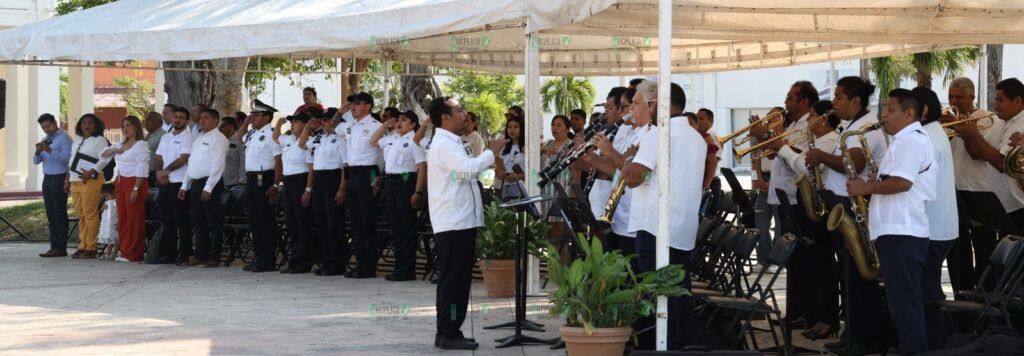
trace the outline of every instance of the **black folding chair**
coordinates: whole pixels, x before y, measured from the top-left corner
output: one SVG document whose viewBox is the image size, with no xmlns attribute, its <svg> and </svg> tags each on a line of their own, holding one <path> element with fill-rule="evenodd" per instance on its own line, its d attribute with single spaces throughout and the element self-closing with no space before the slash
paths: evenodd
<svg viewBox="0 0 1024 356">
<path fill-rule="evenodd" d="M 1012 328 L 1012 321 L 1007 306 L 1014 292 L 1021 288 L 1022 275 L 1021 270 L 1024 265 L 1021 258 L 1024 250 L 1024 237 L 1010 235 L 1001 239 L 989 259 L 989 263 L 972 292 L 962 291 L 961 295 L 967 298 L 962 300 L 947 300 L 939 301 L 938 305 L 940 309 L 947 312 L 951 319 L 954 312 L 975 314 L 975 319 L 970 330 L 971 333 L 977 333 L 982 330 L 989 320 L 1003 320 Z M 999 273 L 998 281 L 995 289 L 989 291 L 984 288 L 984 282 L 991 273 Z"/>
</svg>

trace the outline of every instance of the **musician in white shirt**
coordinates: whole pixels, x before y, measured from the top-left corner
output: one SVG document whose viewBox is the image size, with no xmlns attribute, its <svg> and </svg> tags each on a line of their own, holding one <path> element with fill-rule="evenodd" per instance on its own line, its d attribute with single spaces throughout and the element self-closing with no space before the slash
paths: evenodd
<svg viewBox="0 0 1024 356">
<path fill-rule="evenodd" d="M 700 133 L 692 127 L 682 114 L 686 101 L 684 92 L 677 84 L 671 83 L 670 103 L 671 113 L 677 115 L 669 121 L 671 135 L 669 151 L 672 159 L 669 169 L 669 205 L 667 209 L 672 212 L 672 218 L 669 222 L 669 261 L 675 265 L 688 265 L 692 259 L 699 220 L 698 212 L 703 190 L 704 170 L 707 146 Z M 659 140 L 657 127 L 653 125 L 658 96 L 658 83 L 653 80 L 647 80 L 637 86 L 631 112 L 638 125 L 639 147 L 633 160 L 625 169 L 624 177 L 626 186 L 634 188 L 629 229 L 636 232 L 635 244 L 640 272 L 655 270 L 656 238 L 659 210 L 656 177 L 658 169 L 664 169 L 658 165 Z M 696 318 L 694 314 L 692 296 L 669 297 L 668 305 L 668 349 L 677 350 L 693 342 L 696 334 Z M 683 283 L 683 288 L 691 288 L 690 274 L 686 274 Z M 652 342 L 640 342 L 640 348 L 650 348 L 654 346 Z"/>
<path fill-rule="evenodd" d="M 474 350 L 479 346 L 475 341 L 466 338 L 460 329 L 466 318 L 475 256 L 475 247 L 478 228 L 483 225 L 483 209 L 477 175 L 482 171 L 493 165 L 495 156 L 507 141 L 500 139 L 491 141 L 486 151 L 473 158 L 469 157 L 459 136 L 465 132 L 465 112 L 455 99 L 435 98 L 429 107 L 430 118 L 436 130 L 427 154 L 428 190 L 428 203 L 434 235 L 436 248 L 440 257 L 438 263 L 442 266 L 437 287 L 437 329 L 434 346 L 443 349 Z"/>
<path fill-rule="evenodd" d="M 282 193 L 282 204 L 284 208 L 288 234 L 290 241 L 290 250 L 287 267 L 281 269 L 281 273 L 297 274 L 310 272 L 313 264 L 310 245 L 313 240 L 312 231 L 313 224 L 310 206 L 312 195 L 313 181 L 311 157 L 310 150 L 299 145 L 298 137 L 303 130 L 307 130 L 307 124 L 311 118 L 308 113 L 301 113 L 281 119 L 277 122 L 273 135 L 274 141 L 281 146 L 281 155 L 283 182 L 278 185 L 279 189 Z M 282 134 L 282 126 L 286 121 L 290 121 L 291 130 L 287 133 Z"/>
<path fill-rule="evenodd" d="M 77 137 L 72 144 L 70 160 L 68 164 L 69 172 L 64 183 L 64 191 L 70 194 L 77 214 L 79 218 L 79 242 L 78 249 L 70 255 L 74 259 L 92 259 L 97 257 L 96 246 L 98 241 L 100 193 L 102 186 L 106 179 L 103 173 L 103 169 L 108 164 L 108 160 L 101 157 L 102 152 L 110 145 L 103 135 L 104 123 L 95 115 L 90 113 L 82 116 L 75 127 L 75 133 Z M 91 168 L 83 168 L 88 166 L 90 160 L 95 162 Z"/>
<path fill-rule="evenodd" d="M 193 142 L 193 136 L 188 127 L 190 113 L 186 108 L 176 107 L 172 111 L 172 129 L 162 137 L 156 153 L 156 167 L 162 167 L 155 174 L 157 182 L 160 187 L 158 198 L 159 209 L 164 230 L 159 260 L 160 263 L 171 263 L 176 262 L 180 265 L 187 263 L 192 255 L 192 228 L 188 211 L 188 205 L 186 201 L 178 198 L 178 193 L 186 177 L 187 165 Z"/>
<path fill-rule="evenodd" d="M 143 138 L 143 130 L 141 121 L 136 116 L 128 116 L 122 122 L 122 128 L 124 135 L 124 141 L 113 145 L 103 152 L 103 157 L 109 159 L 112 155 L 118 169 L 115 185 L 115 196 L 118 213 L 117 247 L 122 255 L 116 260 L 138 262 L 142 260 L 145 251 L 146 231 L 146 202 L 149 191 L 148 181 L 150 153 L 148 144 Z"/>
<path fill-rule="evenodd" d="M 876 243 L 882 275 L 884 279 L 889 313 L 897 330 L 901 355 L 911 355 L 928 350 L 922 282 L 923 268 L 929 248 L 930 223 L 925 209 L 936 199 L 937 166 L 931 141 L 919 122 L 923 106 L 913 93 L 905 89 L 897 89 L 890 92 L 883 111 L 884 129 L 886 134 L 892 135 L 892 142 L 880 164 L 877 179 L 867 180 L 855 179 L 847 182 L 847 191 L 851 197 L 872 195 L 868 218 L 870 239 Z"/>
<path fill-rule="evenodd" d="M 206 268 L 219 267 L 223 237 L 223 231 L 221 199 L 224 189 L 223 175 L 225 170 L 225 162 L 229 144 L 228 140 L 218 129 L 221 119 L 218 111 L 207 108 L 200 112 L 198 124 L 201 133 L 193 142 L 186 175 L 187 179 L 179 192 L 179 199 L 186 197 L 190 204 L 191 215 L 195 229 L 195 255 L 187 265 L 196 266 L 202 264 Z"/>
<path fill-rule="evenodd" d="M 282 179 L 281 162 L 281 148 L 273 139 L 273 127 L 270 123 L 276 109 L 256 99 L 252 101 L 250 114 L 238 134 L 245 146 L 246 189 L 245 196 L 249 211 L 249 225 L 251 230 L 254 255 L 252 262 L 242 269 L 252 272 L 266 272 L 276 270 L 276 252 L 279 235 L 274 229 L 276 222 L 276 212 L 278 189 L 277 184 Z M 254 129 L 248 131 L 250 123 Z"/>
</svg>

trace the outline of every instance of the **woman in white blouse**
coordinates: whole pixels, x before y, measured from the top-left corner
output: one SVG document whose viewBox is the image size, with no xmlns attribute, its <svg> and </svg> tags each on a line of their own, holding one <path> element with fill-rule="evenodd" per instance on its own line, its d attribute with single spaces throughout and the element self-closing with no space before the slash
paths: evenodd
<svg viewBox="0 0 1024 356">
<path fill-rule="evenodd" d="M 123 262 L 137 262 L 142 261 L 145 250 L 145 242 L 146 230 L 145 222 L 146 216 L 146 202 L 149 191 L 149 186 L 147 181 L 150 153 L 148 144 L 144 139 L 141 121 L 136 116 L 128 116 L 122 122 L 124 140 L 111 146 L 102 153 L 103 158 L 109 160 L 112 155 L 117 165 L 117 177 L 115 183 L 115 194 L 118 222 L 118 245 L 121 256 L 115 260 Z"/>
<path fill-rule="evenodd" d="M 381 113 L 386 120 L 371 138 L 370 144 L 383 150 L 385 166 L 384 185 L 384 198 L 392 231 L 392 243 L 395 254 L 395 268 L 392 274 L 384 277 L 390 281 L 415 281 L 416 248 L 418 244 L 418 234 L 416 230 L 416 210 L 420 209 L 420 205 L 424 196 L 426 181 L 426 161 L 425 152 L 414 141 L 413 137 L 419 126 L 417 115 L 411 111 L 403 113 L 394 108 L 388 107 Z M 391 130 L 389 134 L 385 135 L 385 130 Z"/>
<path fill-rule="evenodd" d="M 525 194 L 516 183 L 525 179 L 525 153 L 522 151 L 525 146 L 525 141 L 523 133 L 524 129 L 523 119 L 518 116 L 512 115 L 508 117 L 505 129 L 505 138 L 509 141 L 502 150 L 496 160 L 495 165 L 495 186 L 501 187 L 501 194 L 502 200 L 509 200 L 521 197 Z M 516 166 L 523 171 L 516 173 Z"/>
<path fill-rule="evenodd" d="M 75 133 L 77 137 L 73 143 L 69 165 L 69 171 L 65 183 L 65 189 L 72 198 L 75 210 L 79 220 L 79 245 L 77 250 L 70 255 L 74 259 L 94 259 L 97 255 L 97 243 L 99 228 L 99 218 L 100 192 L 105 180 L 103 169 L 107 164 L 108 160 L 101 157 L 104 150 L 109 146 L 109 142 L 103 137 L 104 123 L 95 115 L 90 113 L 82 116 L 75 127 Z"/>
</svg>

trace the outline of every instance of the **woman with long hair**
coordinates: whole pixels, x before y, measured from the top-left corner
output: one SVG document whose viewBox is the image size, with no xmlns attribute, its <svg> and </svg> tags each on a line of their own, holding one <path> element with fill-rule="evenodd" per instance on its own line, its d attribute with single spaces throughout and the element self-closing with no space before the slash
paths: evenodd
<svg viewBox="0 0 1024 356">
<path fill-rule="evenodd" d="M 150 153 L 148 143 L 144 140 L 142 124 L 139 118 L 131 115 L 122 120 L 123 141 L 112 145 L 103 152 L 102 157 L 108 161 L 112 155 L 118 167 L 117 177 L 115 183 L 115 198 L 117 209 L 118 233 L 118 245 L 121 256 L 114 260 L 121 262 L 138 262 L 142 260 L 145 251 L 146 217 L 146 202 L 149 191 L 148 179 Z"/>
<path fill-rule="evenodd" d="M 501 151 L 495 162 L 495 185 L 501 188 L 501 196 L 503 200 L 507 200 L 521 197 L 526 193 L 521 191 L 518 182 L 525 180 L 525 154 L 523 149 L 525 145 L 524 125 L 523 118 L 519 116 L 510 115 L 507 120 L 504 132 L 504 137 L 509 141 Z M 517 165 L 521 173 L 515 173 Z"/>
<path fill-rule="evenodd" d="M 82 116 L 75 126 L 76 138 L 72 147 L 69 169 L 64 188 L 72 198 L 75 210 L 79 218 L 79 245 L 77 250 L 70 255 L 74 259 L 93 259 L 97 257 L 97 243 L 99 228 L 100 191 L 106 179 L 103 173 L 103 169 L 110 160 L 100 157 L 110 144 L 103 135 L 105 127 L 103 121 L 93 114 L 89 113 Z"/>
<path fill-rule="evenodd" d="M 573 142 L 568 136 L 572 127 L 570 119 L 564 115 L 555 115 L 551 122 L 551 131 L 553 139 L 548 140 L 540 144 L 541 154 L 541 167 L 548 167 L 553 161 L 557 161 L 567 153 Z M 549 235 L 552 243 L 560 249 L 563 260 L 568 261 L 568 245 L 565 222 L 561 215 L 561 207 L 552 200 L 541 203 L 550 226 Z M 562 186 L 571 198 L 575 190 L 571 188 L 574 176 L 578 171 L 566 168 L 552 178 L 552 183 L 545 185 L 542 192 L 546 195 L 554 194 L 554 183 L 556 182 Z"/>
</svg>

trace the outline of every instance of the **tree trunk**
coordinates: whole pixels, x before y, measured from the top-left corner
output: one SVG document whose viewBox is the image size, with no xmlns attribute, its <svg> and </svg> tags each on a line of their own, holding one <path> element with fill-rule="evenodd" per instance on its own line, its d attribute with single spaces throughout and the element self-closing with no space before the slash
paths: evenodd
<svg viewBox="0 0 1024 356">
<path fill-rule="evenodd" d="M 441 88 L 432 75 L 410 75 L 401 77 L 401 92 L 402 98 L 399 104 L 407 110 L 412 110 L 418 114 L 421 118 L 427 118 L 426 108 L 430 100 L 443 96 Z M 413 64 L 407 64 L 407 72 L 411 74 L 431 74 L 430 66 Z"/>
<path fill-rule="evenodd" d="M 997 45 L 987 45 L 986 49 L 987 55 L 987 91 L 986 89 L 987 98 L 983 98 L 988 104 L 987 108 L 991 111 L 994 110 L 995 102 L 996 86 L 1001 79 L 1003 54 L 1003 47 L 1002 43 Z"/>
<path fill-rule="evenodd" d="M 352 95 L 362 90 L 361 86 L 362 82 L 362 74 L 342 74 L 342 91 L 345 96 Z M 352 60 L 348 59 L 342 59 L 342 68 L 351 68 L 352 72 L 361 73 L 365 72 L 369 64 L 370 59 L 355 59 L 354 67 L 352 64 Z"/>
<path fill-rule="evenodd" d="M 915 75 L 917 84 L 919 87 L 932 88 L 932 77 L 930 72 L 928 68 L 921 66 L 915 64 L 916 69 L 916 73 Z"/>
<path fill-rule="evenodd" d="M 249 59 L 248 57 L 241 57 L 239 58 L 230 58 L 213 60 L 215 67 L 222 70 L 214 73 L 215 79 L 215 90 L 213 104 L 213 108 L 220 112 L 222 116 L 227 116 L 232 115 L 243 107 L 242 98 L 242 89 L 244 85 L 244 81 L 245 69 L 247 68 Z"/>
<path fill-rule="evenodd" d="M 869 59 L 859 59 L 859 76 L 866 81 L 870 81 L 870 64 Z M 834 96 L 834 93 L 831 94 Z"/>
<path fill-rule="evenodd" d="M 209 69 L 212 64 L 208 61 L 169 61 L 162 64 L 169 70 L 164 70 L 165 76 L 165 82 L 163 90 L 167 93 L 167 99 L 169 104 L 187 108 L 198 103 L 209 105 L 213 102 L 215 92 L 215 78 L 212 72 L 201 70 L 191 70 L 192 68 L 199 69 Z M 186 68 L 190 70 L 173 70 L 173 68 Z"/>
</svg>

